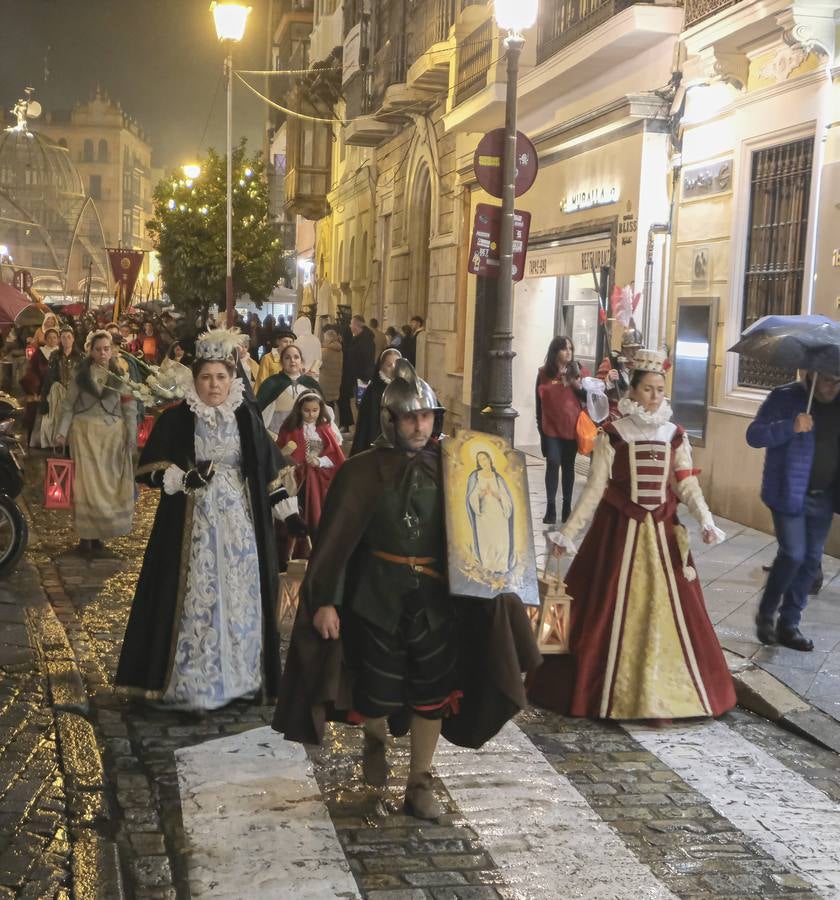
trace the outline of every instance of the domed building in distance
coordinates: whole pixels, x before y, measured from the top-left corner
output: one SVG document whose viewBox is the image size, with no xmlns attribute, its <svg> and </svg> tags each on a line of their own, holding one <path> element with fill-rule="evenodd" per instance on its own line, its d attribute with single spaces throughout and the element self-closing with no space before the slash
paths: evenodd
<svg viewBox="0 0 840 900">
<path fill-rule="evenodd" d="M 26 115 L 27 100 L 16 106 L 17 124 L 0 132 L 0 243 L 7 246 L 15 268 L 28 269 L 32 274 L 34 288 L 47 300 L 83 294 L 89 276 L 93 295 L 109 293 L 109 271 L 102 224 L 94 201 L 88 194 L 68 149 L 31 130 Z"/>
</svg>

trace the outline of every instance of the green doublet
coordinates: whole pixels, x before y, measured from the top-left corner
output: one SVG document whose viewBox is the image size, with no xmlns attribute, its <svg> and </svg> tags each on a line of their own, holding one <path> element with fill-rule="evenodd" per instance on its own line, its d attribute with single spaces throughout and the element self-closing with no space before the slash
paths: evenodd
<svg viewBox="0 0 840 900">
<path fill-rule="evenodd" d="M 349 585 L 349 606 L 356 615 L 391 633 L 396 631 L 406 596 L 412 595 L 412 605 L 419 603 L 425 607 L 429 626 L 433 631 L 452 616 L 452 600 L 446 587 L 446 545 L 442 491 L 440 486 L 439 457 L 437 453 L 420 453 L 413 457 L 404 456 L 405 464 L 390 483 L 384 483 L 372 501 L 374 509 L 355 552 L 355 585 Z M 444 581 L 412 570 L 409 565 L 386 560 L 374 555 L 373 550 L 403 557 L 423 557 L 435 560 L 427 567 L 444 576 Z M 335 597 L 335 605 L 341 606 L 341 595 Z"/>
</svg>

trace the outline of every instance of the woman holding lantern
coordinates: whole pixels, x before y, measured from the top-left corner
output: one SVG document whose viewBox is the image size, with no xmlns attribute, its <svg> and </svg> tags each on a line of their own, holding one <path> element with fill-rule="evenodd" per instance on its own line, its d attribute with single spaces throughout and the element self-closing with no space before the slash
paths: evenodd
<svg viewBox="0 0 840 900">
<path fill-rule="evenodd" d="M 261 687 L 268 696 L 275 695 L 280 673 L 279 645 L 274 622 L 278 567 L 272 532 L 272 514 L 284 520 L 291 534 L 306 534 L 294 499 L 289 499 L 277 476 L 283 461 L 253 404 L 245 401 L 243 381 L 236 376 L 235 358 L 242 338 L 237 330 L 219 329 L 202 335 L 197 342 L 192 384 L 188 385 L 184 401 L 162 412 L 141 454 L 137 481 L 162 492 L 134 598 L 116 678 L 117 685 L 172 709 L 199 711 L 216 709 L 236 699 L 255 695 Z"/>
<path fill-rule="evenodd" d="M 623 720 L 666 720 L 720 715 L 736 704 L 732 680 L 708 614 L 690 553 L 687 531 L 676 516 L 681 501 L 701 526 L 704 543 L 715 544 L 726 536 L 716 527 L 693 469 L 689 441 L 683 429 L 670 421 L 672 410 L 665 397 L 665 354 L 641 348 L 636 354 L 629 395 L 618 403 L 620 418 L 604 426 L 597 436 L 588 482 L 576 506 L 562 528 L 547 535 L 555 556 L 575 551 L 574 539 L 594 513 L 592 524 L 567 575 L 566 585 L 573 599 L 570 648 L 575 671 L 570 702 L 563 695 L 566 689 L 559 665 L 550 660 L 529 677 L 529 695 L 534 702 L 575 716 Z"/>
<path fill-rule="evenodd" d="M 136 445 L 137 423 L 137 406 L 113 359 L 113 345 L 110 333 L 100 330 L 90 333 L 85 344 L 86 355 L 69 385 L 57 428 L 56 445 L 62 449 L 69 439 L 75 467 L 74 496 L 73 500 L 75 527 L 79 537 L 79 551 L 83 553 L 103 549 L 103 540 L 128 534 L 132 528 L 135 503 L 132 454 Z"/>
</svg>

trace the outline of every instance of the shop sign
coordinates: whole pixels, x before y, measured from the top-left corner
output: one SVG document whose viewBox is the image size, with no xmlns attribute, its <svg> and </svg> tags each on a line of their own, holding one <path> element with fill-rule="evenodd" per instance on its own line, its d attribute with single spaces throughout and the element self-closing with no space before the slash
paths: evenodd
<svg viewBox="0 0 840 900">
<path fill-rule="evenodd" d="M 836 268 L 840 268 L 840 248 L 838 248 L 833 250 L 832 257 L 832 267 Z"/>
<path fill-rule="evenodd" d="M 637 230 L 638 223 L 636 218 L 631 212 L 621 217 L 618 226 L 618 232 L 621 237 L 622 247 L 632 243 L 635 237 Z"/>
<path fill-rule="evenodd" d="M 688 168 L 683 171 L 683 199 L 693 199 L 727 191 L 731 187 L 732 175 L 732 159 L 726 159 L 713 164 Z"/>
<path fill-rule="evenodd" d="M 474 156 L 474 172 L 480 186 L 490 195 L 501 199 L 503 188 L 503 162 L 505 142 L 505 128 L 497 128 L 485 134 L 477 146 Z M 538 170 L 538 158 L 535 146 L 524 133 L 517 131 L 516 138 L 515 195 L 520 196 L 529 190 L 536 178 Z"/>
<path fill-rule="evenodd" d="M 607 237 L 596 241 L 580 242 L 536 250 L 532 247 L 529 253 L 525 270 L 525 277 L 534 278 L 576 275 L 590 273 L 593 265 L 597 269 L 604 265 L 609 265 L 611 258 L 611 243 Z"/>
<path fill-rule="evenodd" d="M 611 184 L 607 185 L 598 185 L 578 190 L 569 195 L 563 202 L 561 208 L 564 213 L 571 213 L 616 203 L 619 199 L 619 189 L 617 185 Z"/>
<path fill-rule="evenodd" d="M 485 277 L 498 277 L 500 265 L 500 238 L 502 214 L 501 207 L 489 204 L 477 204 L 476 209 L 470 249 L 468 271 L 472 274 Z M 513 282 L 521 281 L 525 273 L 525 258 L 527 250 L 531 214 L 525 211 L 515 210 L 514 216 L 513 267 Z"/>
</svg>

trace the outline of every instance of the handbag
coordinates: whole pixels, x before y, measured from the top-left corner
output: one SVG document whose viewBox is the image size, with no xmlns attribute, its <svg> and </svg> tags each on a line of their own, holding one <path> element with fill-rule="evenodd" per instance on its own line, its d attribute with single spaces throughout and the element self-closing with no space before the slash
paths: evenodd
<svg viewBox="0 0 840 900">
<path fill-rule="evenodd" d="M 597 434 L 597 427 L 587 412 L 582 410 L 577 420 L 575 428 L 576 436 L 578 447 L 578 452 L 583 455 L 590 455 L 594 448 L 595 441 Z"/>
</svg>

